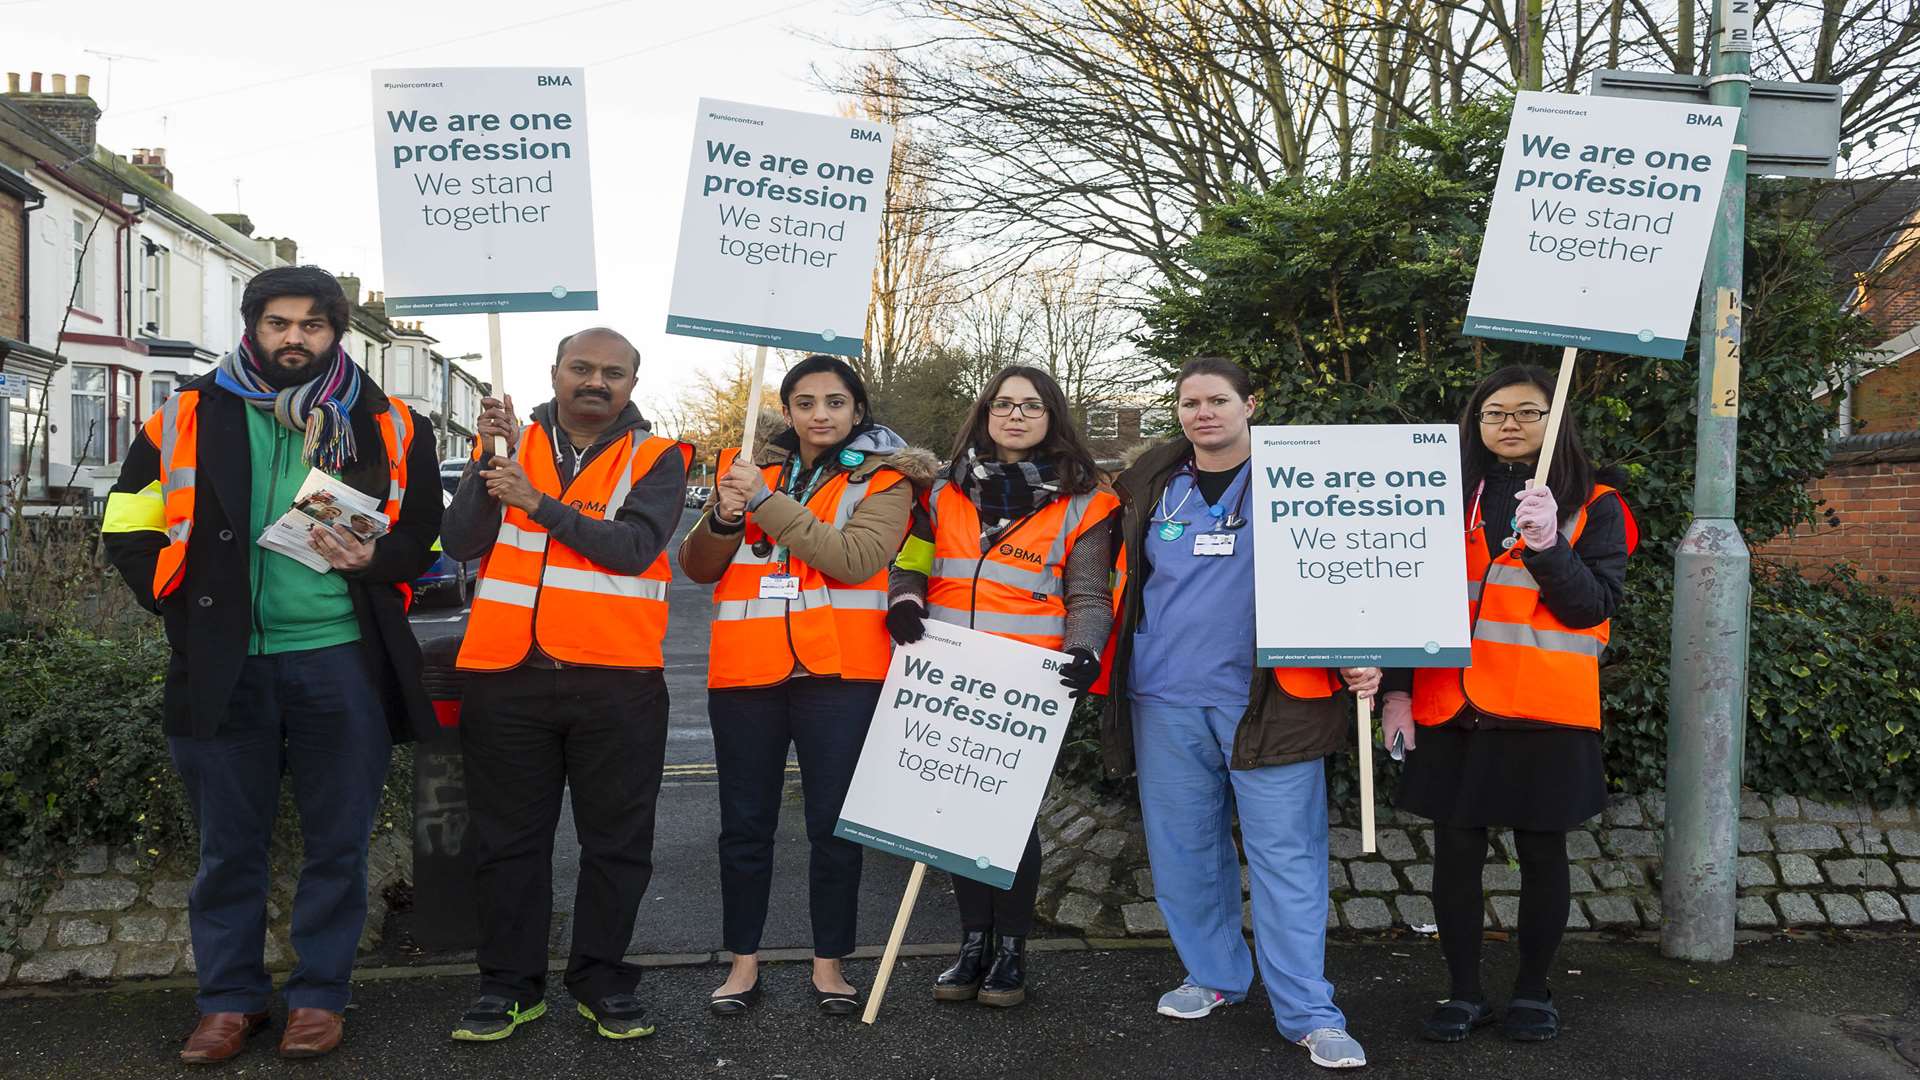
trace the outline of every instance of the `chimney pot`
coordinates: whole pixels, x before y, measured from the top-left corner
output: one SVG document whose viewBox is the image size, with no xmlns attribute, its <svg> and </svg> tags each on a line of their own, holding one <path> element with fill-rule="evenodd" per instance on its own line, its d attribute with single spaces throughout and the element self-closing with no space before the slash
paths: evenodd
<svg viewBox="0 0 1920 1080">
<path fill-rule="evenodd" d="M 75 93 L 80 96 L 90 96 L 90 76 L 85 74 L 80 74 L 75 77 Z"/>
<path fill-rule="evenodd" d="M 16 94 L 20 92 L 21 82 L 20 72 L 7 72 L 8 94 Z"/>
<path fill-rule="evenodd" d="M 31 73 L 30 80 L 30 92 L 37 94 L 42 91 L 42 73 L 36 71 Z"/>
<path fill-rule="evenodd" d="M 67 92 L 67 85 L 66 76 L 61 73 L 54 73 L 52 76 L 52 93 L 56 95 L 65 95 Z"/>
</svg>

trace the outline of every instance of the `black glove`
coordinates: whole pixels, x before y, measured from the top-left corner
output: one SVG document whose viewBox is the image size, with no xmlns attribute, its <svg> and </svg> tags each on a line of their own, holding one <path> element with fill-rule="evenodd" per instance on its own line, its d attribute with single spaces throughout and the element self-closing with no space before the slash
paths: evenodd
<svg viewBox="0 0 1920 1080">
<path fill-rule="evenodd" d="M 1102 665 L 1099 657 L 1083 647 L 1076 647 L 1068 651 L 1075 659 L 1060 669 L 1062 685 L 1070 688 L 1073 692 L 1071 696 L 1077 699 L 1087 694 L 1101 673 Z"/>
<path fill-rule="evenodd" d="M 905 645 L 917 642 L 924 636 L 924 611 L 916 601 L 904 600 L 891 605 L 885 616 L 885 626 L 896 645 Z"/>
</svg>

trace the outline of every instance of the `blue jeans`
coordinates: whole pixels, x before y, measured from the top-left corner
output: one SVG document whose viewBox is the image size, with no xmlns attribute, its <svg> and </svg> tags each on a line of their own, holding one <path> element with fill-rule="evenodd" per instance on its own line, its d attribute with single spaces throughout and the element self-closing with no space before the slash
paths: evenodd
<svg viewBox="0 0 1920 1080">
<path fill-rule="evenodd" d="M 324 648 L 245 658 L 228 714 L 214 735 L 204 738 L 170 736 L 169 747 L 200 830 L 200 864 L 189 898 L 190 925 L 199 986 L 197 1005 L 202 1012 L 264 1012 L 272 987 L 263 959 L 269 879 L 269 847 L 283 771 L 291 775 L 305 856 L 294 898 L 290 941 L 299 961 L 282 988 L 288 1008 L 345 1009 L 351 998 L 350 974 L 366 916 L 368 841 L 393 748 L 387 721 L 360 642 Z"/>
<path fill-rule="evenodd" d="M 1281 1034 L 1296 1041 L 1317 1028 L 1345 1028 L 1345 1017 L 1333 1003 L 1333 985 L 1324 978 L 1325 929 L 1329 903 L 1327 798 L 1323 759 L 1247 770 L 1229 770 L 1234 736 L 1244 710 L 1173 706 L 1134 699 L 1132 713 L 1141 806 L 1157 899 L 1189 981 L 1240 1002 L 1251 986 L 1254 964 L 1243 934 L 1239 866 L 1232 830 L 1236 805 L 1250 874 L 1252 911 L 1259 964 Z"/>
</svg>

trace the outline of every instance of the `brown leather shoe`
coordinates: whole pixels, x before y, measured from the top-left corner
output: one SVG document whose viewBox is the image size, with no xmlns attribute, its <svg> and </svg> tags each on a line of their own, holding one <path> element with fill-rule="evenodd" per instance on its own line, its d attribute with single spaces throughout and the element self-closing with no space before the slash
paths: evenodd
<svg viewBox="0 0 1920 1080">
<path fill-rule="evenodd" d="M 344 1018 L 342 1014 L 318 1008 L 298 1008 L 290 1010 L 279 1049 L 280 1056 L 287 1058 L 305 1058 L 321 1056 L 331 1052 L 339 1045 L 343 1034 Z"/>
<path fill-rule="evenodd" d="M 248 1038 L 266 1028 L 269 1022 L 269 1013 L 218 1012 L 202 1015 L 180 1054 L 181 1061 L 190 1065 L 216 1064 L 234 1057 L 244 1049 Z"/>
</svg>

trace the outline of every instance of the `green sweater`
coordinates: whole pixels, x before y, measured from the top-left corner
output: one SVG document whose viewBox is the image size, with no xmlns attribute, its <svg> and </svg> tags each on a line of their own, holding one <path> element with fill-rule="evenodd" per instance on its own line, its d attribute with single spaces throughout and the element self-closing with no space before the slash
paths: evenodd
<svg viewBox="0 0 1920 1080">
<path fill-rule="evenodd" d="M 245 410 L 251 467 L 250 535 L 255 542 L 248 546 L 252 623 L 248 655 L 264 655 L 327 647 L 360 640 L 360 630 L 346 581 L 339 572 L 320 573 L 283 554 L 260 547 L 257 541 L 267 525 L 288 511 L 311 468 L 303 458 L 304 436 L 281 426 L 269 412 L 249 405 Z"/>
</svg>

